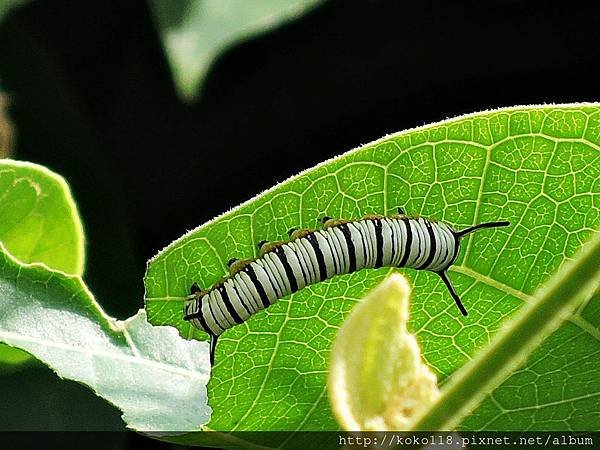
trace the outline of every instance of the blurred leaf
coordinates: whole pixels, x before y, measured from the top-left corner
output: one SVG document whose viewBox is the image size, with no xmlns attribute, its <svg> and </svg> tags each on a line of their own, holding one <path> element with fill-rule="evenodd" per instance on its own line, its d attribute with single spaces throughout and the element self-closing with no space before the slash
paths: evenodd
<svg viewBox="0 0 600 450">
<path fill-rule="evenodd" d="M 150 323 L 175 325 L 186 338 L 207 339 L 206 335 L 182 320 L 182 304 L 193 280 L 208 288 L 227 272 L 226 261 L 232 257 L 245 258 L 256 256 L 256 241 L 281 239 L 291 227 L 315 227 L 322 216 L 356 218 L 368 213 L 393 214 L 399 205 L 410 213 L 436 218 L 461 228 L 483 221 L 510 220 L 513 226 L 468 236 L 450 275 L 470 312 L 467 318 L 461 317 L 441 281 L 432 273 L 403 270 L 413 286 L 410 329 L 417 336 L 425 359 L 443 382 L 479 350 L 487 345 L 509 316 L 532 298 L 533 293 L 566 259 L 571 258 L 600 223 L 600 108 L 597 103 L 513 108 L 475 114 L 391 135 L 308 170 L 191 232 L 169 245 L 149 262 L 146 278 L 146 307 Z M 362 271 L 308 287 L 221 335 L 209 387 L 212 420 L 205 429 L 228 431 L 261 430 L 337 430 L 325 395 L 328 354 L 336 331 L 357 301 L 388 273 L 388 269 Z M 469 429 L 599 429 L 600 366 L 596 363 L 600 347 L 600 332 L 585 308 L 573 316 L 536 351 L 522 370 L 516 372 L 464 422 Z M 180 441 L 217 445 L 201 432 L 188 436 Z M 252 435 L 253 443 L 264 443 L 265 435 Z"/>
<path fill-rule="evenodd" d="M 332 350 L 329 364 L 327 389 L 332 409 L 339 424 L 347 431 L 373 431 L 406 430 L 440 395 L 435 376 L 421 359 L 421 351 L 414 335 L 410 334 L 407 329 L 411 289 L 403 275 L 394 273 L 371 291 L 353 310 L 338 332 Z"/>
<path fill-rule="evenodd" d="M 175 85 L 181 98 L 186 101 L 192 101 L 198 95 L 205 77 L 213 61 L 223 52 L 236 43 L 299 17 L 324 0 L 176 0 L 167 1 L 150 0 L 150 4 L 173 75 Z"/>
<path fill-rule="evenodd" d="M 12 154 L 14 143 L 14 126 L 8 115 L 7 109 L 8 105 L 8 101 L 6 95 L 0 90 L 0 158 L 4 158 L 8 157 Z"/>
<path fill-rule="evenodd" d="M 13 256 L 25 263 L 40 262 L 51 268 L 65 272 L 81 275 L 84 267 L 84 244 L 83 229 L 76 206 L 69 189 L 63 178 L 43 167 L 35 164 L 10 160 L 0 160 L 0 241 Z M 29 359 L 27 353 L 0 344 L 0 363 L 11 364 L 21 363 Z"/>
<path fill-rule="evenodd" d="M 13 10 L 22 5 L 32 0 L 0 0 L 0 22 Z"/>
<path fill-rule="evenodd" d="M 54 370 L 60 377 L 80 382 L 90 387 L 99 395 L 123 411 L 123 419 L 130 428 L 143 431 L 183 431 L 196 429 L 210 419 L 210 409 L 206 405 L 206 385 L 210 368 L 204 362 L 209 347 L 204 343 L 183 341 L 172 327 L 150 327 L 143 310 L 124 322 L 107 317 L 96 303 L 79 276 L 52 270 L 41 264 L 26 265 L 16 260 L 0 245 L 0 341 L 26 350 Z"/>
</svg>

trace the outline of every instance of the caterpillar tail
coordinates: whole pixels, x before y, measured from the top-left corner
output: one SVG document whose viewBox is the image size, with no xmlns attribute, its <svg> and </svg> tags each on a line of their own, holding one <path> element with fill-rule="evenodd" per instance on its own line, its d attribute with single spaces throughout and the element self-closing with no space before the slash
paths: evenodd
<svg viewBox="0 0 600 450">
<path fill-rule="evenodd" d="M 461 300 L 448 277 L 446 270 L 441 272 L 436 272 L 440 277 L 446 286 L 455 302 L 455 303 L 463 316 L 468 316 L 468 313 Z"/>
</svg>

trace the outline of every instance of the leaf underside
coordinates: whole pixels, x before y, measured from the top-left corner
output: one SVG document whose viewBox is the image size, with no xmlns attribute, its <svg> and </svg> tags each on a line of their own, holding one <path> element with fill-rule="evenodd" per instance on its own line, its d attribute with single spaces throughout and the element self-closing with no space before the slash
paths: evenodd
<svg viewBox="0 0 600 450">
<path fill-rule="evenodd" d="M 25 350 L 47 365 L 63 378 L 73 380 L 88 386 L 96 393 L 123 411 L 123 418 L 129 427 L 143 431 L 184 431 L 196 429 L 209 418 L 211 412 L 206 406 L 206 384 L 210 367 L 204 362 L 208 356 L 208 346 L 202 342 L 191 342 L 181 339 L 172 327 L 154 327 L 148 324 L 144 310 L 123 322 L 108 318 L 97 305 L 80 277 L 50 270 L 42 265 L 25 265 L 16 260 L 0 245 L 0 341 Z"/>
<path fill-rule="evenodd" d="M 226 273 L 226 261 L 232 257 L 247 258 L 256 256 L 256 243 L 262 239 L 280 240 L 291 227 L 316 227 L 321 217 L 356 218 L 368 214 L 393 214 L 399 205 L 408 212 L 445 221 L 459 229 L 482 221 L 509 220 L 512 227 L 474 234 L 464 239 L 459 259 L 449 273 L 470 314 L 463 319 L 436 274 L 402 269 L 413 285 L 410 329 L 417 336 L 426 360 L 442 382 L 491 339 L 504 320 L 531 298 L 532 293 L 566 259 L 574 254 L 600 223 L 600 106 L 593 104 L 513 108 L 475 114 L 392 135 L 349 152 L 300 174 L 191 232 L 167 247 L 150 261 L 145 280 L 147 313 L 151 324 L 176 326 L 185 338 L 207 339 L 206 335 L 182 321 L 182 301 L 193 281 L 208 288 Z M 220 339 L 208 392 L 213 415 L 206 429 L 229 431 L 266 430 L 336 430 L 325 389 L 328 354 L 336 331 L 355 303 L 392 269 L 361 271 L 306 288 L 228 331 Z M 470 430 L 599 430 L 600 368 L 596 363 L 600 349 L 597 302 L 593 299 L 545 342 L 520 369 L 488 397 L 461 427 Z M 211 443 L 201 432 L 187 436 L 186 442 Z M 252 442 L 280 446 L 283 442 L 261 442 L 257 435 Z"/>
</svg>

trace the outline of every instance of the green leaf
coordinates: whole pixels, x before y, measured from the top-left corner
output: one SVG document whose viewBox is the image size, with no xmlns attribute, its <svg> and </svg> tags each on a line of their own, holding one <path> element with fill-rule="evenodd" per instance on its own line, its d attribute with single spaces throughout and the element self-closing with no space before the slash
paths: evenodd
<svg viewBox="0 0 600 450">
<path fill-rule="evenodd" d="M 19 7 L 24 4 L 28 3 L 31 0 L 0 0 L 0 22 L 5 19 L 11 11 Z"/>
<path fill-rule="evenodd" d="M 0 341 L 24 349 L 49 366 L 61 377 L 79 382 L 90 387 L 99 395 L 123 411 L 123 418 L 129 427 L 141 431 L 182 431 L 193 430 L 208 420 L 211 411 L 206 405 L 206 385 L 210 368 L 205 362 L 209 350 L 206 343 L 184 341 L 171 327 L 153 327 L 148 324 L 143 310 L 124 322 L 107 317 L 96 303 L 79 276 L 52 270 L 41 264 L 26 265 L 16 260 L 0 244 Z"/>
<path fill-rule="evenodd" d="M 0 160 L 0 241 L 13 256 L 25 263 L 40 262 L 51 268 L 65 272 L 82 275 L 84 266 L 84 241 L 82 224 L 76 206 L 69 189 L 63 178 L 42 166 L 30 163 L 10 160 Z M 0 362 L 7 364 L 21 363 L 30 359 L 24 352 L 4 346 L 0 346 Z"/>
<path fill-rule="evenodd" d="M 505 325 L 502 330 L 487 347 L 450 379 L 438 401 L 430 407 L 428 412 L 411 429 L 422 431 L 433 430 L 454 430 L 464 417 L 480 404 L 484 396 L 495 389 L 512 372 L 523 364 L 524 360 L 534 350 L 572 314 L 600 285 L 600 233 L 596 233 L 593 237 L 575 257 L 573 261 L 569 261 L 545 284 L 538 291 L 534 299 L 519 311 L 515 318 Z"/>
<path fill-rule="evenodd" d="M 520 368 L 496 390 L 489 394 L 481 406 L 464 421 L 460 428 L 471 430 L 522 430 L 524 426 L 532 430 L 598 430 L 600 419 L 598 408 L 600 393 L 597 380 L 600 375 L 598 364 L 600 334 L 597 311 L 600 305 L 600 297 L 597 293 L 588 303 L 587 307 L 582 309 L 540 346 L 528 360 L 526 365 Z M 521 399 L 517 404 L 513 399 L 516 395 Z M 592 315 L 592 309 L 597 312 Z"/>
<path fill-rule="evenodd" d="M 172 0 L 167 2 L 159 0 L 150 0 L 150 4 L 172 72 L 177 91 L 183 100 L 192 101 L 198 94 L 210 66 L 220 54 L 238 42 L 269 30 L 298 17 L 318 5 L 323 0 L 254 0 L 250 2 L 245 0 Z"/>
<path fill-rule="evenodd" d="M 37 262 L 45 264 L 50 268 L 73 274 L 82 275 L 84 267 L 84 244 L 83 229 L 77 209 L 68 186 L 63 178 L 43 167 L 32 163 L 9 160 L 0 160 L 0 240 L 11 254 L 20 261 L 27 263 Z"/>
<path fill-rule="evenodd" d="M 232 257 L 246 258 L 256 256 L 256 241 L 282 239 L 290 227 L 315 227 L 322 216 L 353 218 L 372 213 L 393 214 L 399 205 L 408 212 L 445 221 L 460 229 L 481 221 L 511 220 L 511 227 L 470 235 L 463 243 L 461 255 L 449 274 L 469 311 L 469 317 L 462 318 L 436 274 L 403 270 L 413 286 L 410 327 L 423 349 L 425 359 L 443 383 L 479 349 L 487 345 L 509 316 L 530 300 L 534 291 L 567 259 L 573 256 L 600 223 L 600 108 L 597 103 L 513 108 L 475 114 L 395 134 L 354 150 L 300 174 L 189 233 L 167 247 L 149 262 L 145 283 L 149 322 L 175 325 L 184 337 L 206 339 L 205 335 L 182 320 L 182 302 L 193 280 L 208 288 L 226 273 L 226 261 Z M 208 387 L 213 416 L 206 428 L 227 431 L 337 429 L 325 393 L 328 354 L 334 334 L 357 300 L 387 274 L 387 268 L 346 275 L 304 289 L 225 333 L 220 339 L 213 374 Z M 600 416 L 588 412 L 600 394 L 600 367 L 593 363 L 600 349 L 598 328 L 584 309 L 573 316 L 536 352 L 522 371 L 514 373 L 464 424 L 472 429 L 496 429 L 505 426 L 514 429 L 600 429 Z M 207 439 L 201 432 L 186 438 L 200 444 Z"/>
</svg>

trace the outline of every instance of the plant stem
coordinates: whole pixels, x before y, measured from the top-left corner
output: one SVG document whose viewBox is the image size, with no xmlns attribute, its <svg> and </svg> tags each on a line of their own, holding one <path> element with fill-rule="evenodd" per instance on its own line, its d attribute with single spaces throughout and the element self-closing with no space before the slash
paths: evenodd
<svg viewBox="0 0 600 450">
<path fill-rule="evenodd" d="M 503 382 L 514 370 L 518 368 L 533 351 L 572 314 L 581 303 L 591 296 L 600 281 L 600 233 L 595 233 L 592 237 L 571 262 L 565 264 L 536 294 L 534 301 L 524 306 L 514 319 L 507 323 L 491 343 L 453 376 L 446 385 L 440 398 L 413 426 L 413 431 L 453 430 L 461 423 L 462 419 L 470 413 L 479 405 L 486 395 Z"/>
</svg>

